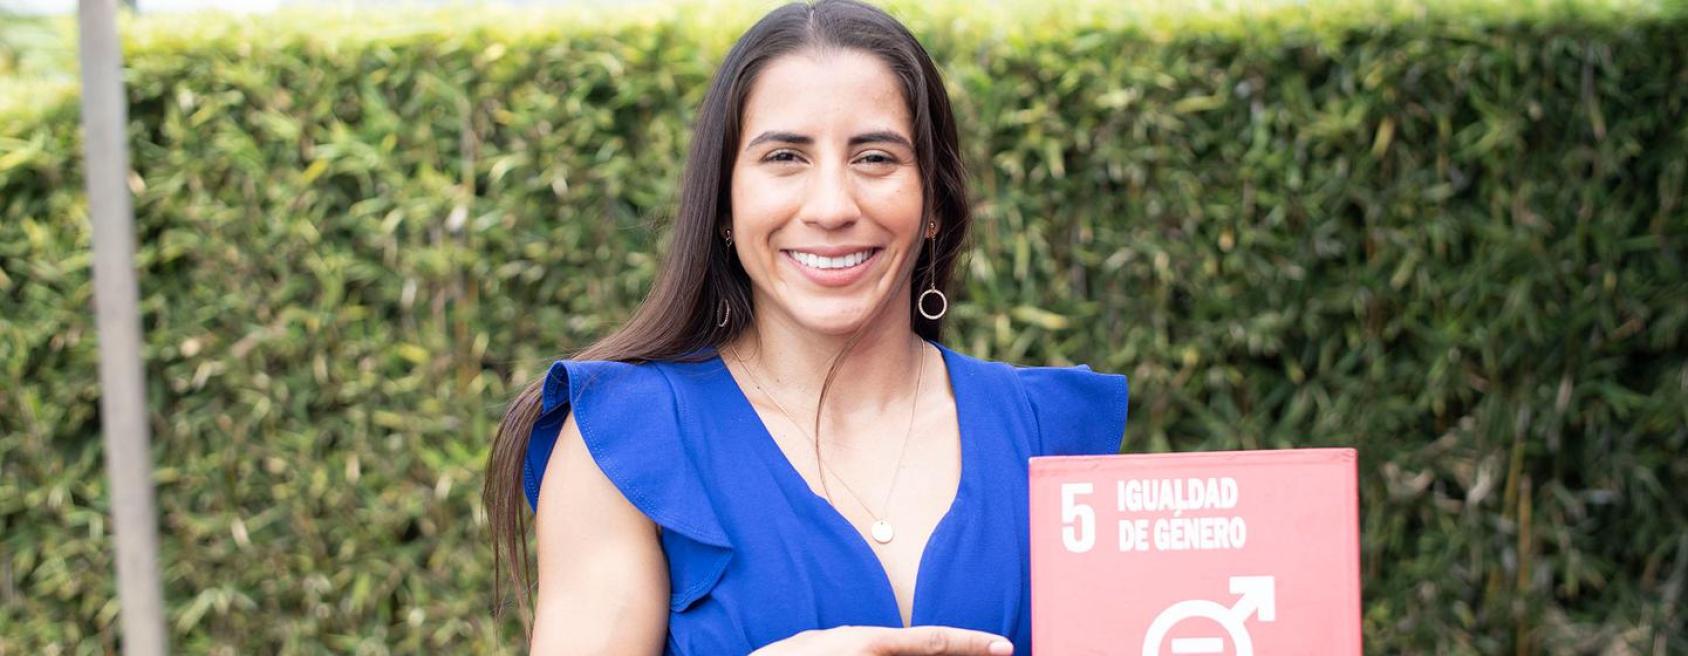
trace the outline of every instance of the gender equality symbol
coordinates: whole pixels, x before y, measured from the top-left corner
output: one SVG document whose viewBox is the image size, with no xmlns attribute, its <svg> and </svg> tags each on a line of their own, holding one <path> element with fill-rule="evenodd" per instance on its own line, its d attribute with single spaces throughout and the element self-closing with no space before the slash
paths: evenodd
<svg viewBox="0 0 1688 656">
<path fill-rule="evenodd" d="M 1275 618 L 1275 578 L 1271 576 L 1234 576 L 1229 578 L 1229 592 L 1240 596 L 1232 607 L 1226 607 L 1212 600 L 1196 599 L 1177 602 L 1156 616 L 1145 635 L 1142 650 L 1143 656 L 1161 656 L 1161 648 L 1167 633 L 1177 624 L 1188 619 L 1201 618 L 1212 620 L 1223 628 L 1235 646 L 1235 656 L 1254 656 L 1252 639 L 1244 622 L 1252 615 L 1257 615 L 1260 622 L 1272 622 Z M 1171 641 L 1171 651 L 1175 654 L 1218 654 L 1223 652 L 1224 639 L 1220 637 L 1197 637 L 1193 638 L 1176 638 Z"/>
</svg>

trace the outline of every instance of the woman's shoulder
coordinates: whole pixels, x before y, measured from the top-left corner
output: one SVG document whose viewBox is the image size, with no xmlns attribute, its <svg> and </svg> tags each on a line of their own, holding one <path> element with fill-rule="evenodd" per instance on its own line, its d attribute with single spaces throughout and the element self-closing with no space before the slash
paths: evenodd
<svg viewBox="0 0 1688 656">
<path fill-rule="evenodd" d="M 551 364 L 545 377 L 542 390 L 542 413 L 565 407 L 574 408 L 577 423 L 605 419 L 643 418 L 649 422 L 672 417 L 677 397 L 683 387 L 693 384 L 707 365 L 707 360 L 696 358 L 682 358 L 671 360 L 631 361 L 575 359 L 558 359 Z"/>
<path fill-rule="evenodd" d="M 538 493 L 551 453 L 565 422 L 571 415 L 594 458 L 605 452 L 607 434 L 606 425 L 642 416 L 628 411 L 636 404 L 663 404 L 665 396 L 660 373 L 645 365 L 616 361 L 559 359 L 550 365 L 541 383 L 539 415 L 531 430 L 523 471 L 523 486 L 531 506 L 537 508 Z M 644 415 L 648 419 L 661 418 L 660 412 Z"/>
<path fill-rule="evenodd" d="M 1084 364 L 1065 366 L 1031 366 L 976 358 L 947 349 L 955 360 L 998 386 L 1011 386 L 1017 395 L 1022 396 L 1037 428 L 1037 439 L 1033 445 L 1034 455 L 1090 455 L 1119 453 L 1124 434 L 1129 396 L 1129 382 L 1125 375 L 1099 372 Z M 991 394 L 996 396 L 1009 391 L 999 389 Z"/>
<path fill-rule="evenodd" d="M 542 382 L 539 416 L 531 432 L 523 470 L 523 484 L 531 505 L 537 508 L 538 490 L 563 423 L 571 416 L 589 452 L 600 469 L 636 504 L 665 495 L 664 486 L 681 477 L 688 464 L 682 438 L 683 429 L 676 394 L 667 371 L 670 363 L 567 359 L 552 362 Z"/>
<path fill-rule="evenodd" d="M 542 412 L 567 408 L 572 409 L 583 402 L 595 405 L 601 403 L 612 404 L 631 395 L 649 395 L 662 391 L 663 378 L 654 363 L 632 362 L 607 360 L 571 359 L 555 359 L 549 366 L 543 378 L 541 392 Z"/>
<path fill-rule="evenodd" d="M 571 416 L 594 463 L 633 506 L 659 526 L 669 567 L 672 608 L 679 610 L 699 598 L 722 575 L 732 547 L 717 517 L 687 447 L 676 383 L 683 385 L 685 363 L 659 361 L 638 363 L 594 360 L 557 360 L 550 366 L 541 386 L 541 414 L 531 433 L 522 474 L 529 502 L 537 510 L 539 488 L 564 423 Z"/>
</svg>

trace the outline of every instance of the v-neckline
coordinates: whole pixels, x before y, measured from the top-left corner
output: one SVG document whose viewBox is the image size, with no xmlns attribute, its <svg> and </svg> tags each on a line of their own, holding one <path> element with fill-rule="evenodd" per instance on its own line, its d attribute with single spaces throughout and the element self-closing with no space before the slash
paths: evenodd
<svg viewBox="0 0 1688 656">
<path fill-rule="evenodd" d="M 948 508 L 934 525 L 923 546 L 916 567 L 908 624 L 904 624 L 894 585 L 887 570 L 863 535 L 834 505 L 814 491 L 782 450 L 718 350 L 714 358 L 720 363 L 720 372 L 729 382 L 738 411 L 749 414 L 757 434 L 750 438 L 764 455 L 776 461 L 774 468 L 782 486 L 793 486 L 799 489 L 827 520 L 854 538 L 846 548 L 852 551 L 879 575 L 880 591 L 889 605 L 891 625 L 906 627 L 921 625 L 921 597 L 928 571 L 925 566 L 935 544 L 963 505 L 970 487 L 968 475 L 975 467 L 970 466 L 973 448 L 970 440 L 976 434 L 968 424 L 968 413 L 963 412 L 965 389 L 957 374 L 959 356 L 941 344 L 921 338 L 923 342 L 930 344 L 939 350 L 956 408 L 960 460 L 955 493 Z"/>
</svg>

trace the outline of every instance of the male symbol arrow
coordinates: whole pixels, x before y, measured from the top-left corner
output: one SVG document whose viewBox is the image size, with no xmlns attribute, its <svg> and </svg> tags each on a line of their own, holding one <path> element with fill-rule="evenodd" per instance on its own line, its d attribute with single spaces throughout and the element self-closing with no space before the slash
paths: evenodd
<svg viewBox="0 0 1688 656">
<path fill-rule="evenodd" d="M 1257 613 L 1259 621 L 1270 622 L 1275 620 L 1275 578 L 1271 576 L 1237 576 L 1229 578 L 1229 592 L 1241 596 L 1232 607 L 1232 613 L 1239 622 L 1246 621 L 1251 613 Z"/>
</svg>

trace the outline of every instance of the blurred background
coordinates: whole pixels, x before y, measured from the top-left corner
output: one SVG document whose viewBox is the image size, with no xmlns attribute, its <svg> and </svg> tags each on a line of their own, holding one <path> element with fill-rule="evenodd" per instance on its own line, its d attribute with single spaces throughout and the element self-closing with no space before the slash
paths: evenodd
<svg viewBox="0 0 1688 656">
<path fill-rule="evenodd" d="M 1688 6 L 1671 0 L 965 3 L 891 2 L 940 63 L 956 105 L 978 218 L 944 341 L 975 356 L 1032 364 L 1084 363 L 1133 378 L 1127 451 L 1353 446 L 1361 452 L 1364 627 L 1368 653 L 1688 654 L 1682 594 L 1688 568 L 1688 274 Z M 727 46 L 772 3 L 239 3 L 142 0 L 122 25 L 160 555 L 172 646 L 185 653 L 515 653 L 524 643 L 517 620 L 492 621 L 492 560 L 479 490 L 490 438 L 507 400 L 550 363 L 623 321 L 649 285 L 696 105 Z M 119 646 L 106 478 L 102 468 L 87 206 L 82 182 L 72 1 L 0 0 L 0 654 L 103 654 Z"/>
</svg>

